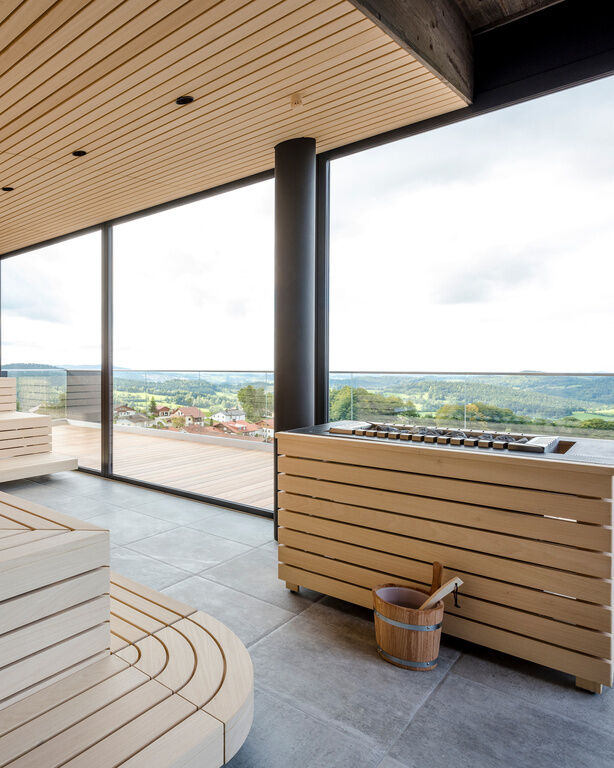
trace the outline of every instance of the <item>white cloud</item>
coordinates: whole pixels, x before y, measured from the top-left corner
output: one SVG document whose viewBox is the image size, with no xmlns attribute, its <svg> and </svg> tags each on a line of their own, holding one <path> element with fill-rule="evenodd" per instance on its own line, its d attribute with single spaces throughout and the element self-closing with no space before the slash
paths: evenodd
<svg viewBox="0 0 614 768">
<path fill-rule="evenodd" d="M 607 144 L 603 121 L 612 126 L 614 80 L 596 83 L 333 162 L 331 253 L 331 370 L 430 370 L 437 371 L 531 370 L 579 371 L 614 370 L 609 333 L 613 323 L 614 178 L 601 169 L 612 161 L 611 135 Z M 597 111 L 599 120 L 585 117 Z"/>
</svg>

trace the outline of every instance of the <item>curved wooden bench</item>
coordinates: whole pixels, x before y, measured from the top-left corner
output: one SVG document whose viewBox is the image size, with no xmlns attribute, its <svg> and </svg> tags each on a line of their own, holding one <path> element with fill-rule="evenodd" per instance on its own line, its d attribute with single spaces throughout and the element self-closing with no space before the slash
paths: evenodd
<svg viewBox="0 0 614 768">
<path fill-rule="evenodd" d="M 124 768 L 217 768 L 232 758 L 247 737 L 253 718 L 253 668 L 248 652 L 235 634 L 214 618 L 119 575 L 111 574 L 111 653 L 0 711 L 0 766 L 15 768 L 59 768 L 109 768 L 120 765 Z"/>
</svg>

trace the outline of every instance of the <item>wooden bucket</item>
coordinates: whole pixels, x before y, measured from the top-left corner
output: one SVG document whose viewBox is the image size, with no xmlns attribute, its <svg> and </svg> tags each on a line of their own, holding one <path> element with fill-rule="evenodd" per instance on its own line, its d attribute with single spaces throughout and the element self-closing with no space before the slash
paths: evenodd
<svg viewBox="0 0 614 768">
<path fill-rule="evenodd" d="M 441 600 L 432 608 L 425 610 L 417 609 L 424 601 L 429 593 L 393 584 L 387 584 L 373 589 L 376 637 L 379 654 L 388 662 L 406 669 L 418 671 L 427 671 L 435 668 L 438 660 L 444 605 Z"/>
</svg>

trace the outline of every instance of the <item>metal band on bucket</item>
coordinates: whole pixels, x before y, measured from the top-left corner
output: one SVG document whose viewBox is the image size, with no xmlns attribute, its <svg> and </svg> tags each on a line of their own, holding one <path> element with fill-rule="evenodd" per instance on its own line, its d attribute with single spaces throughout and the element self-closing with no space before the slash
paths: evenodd
<svg viewBox="0 0 614 768">
<path fill-rule="evenodd" d="M 429 669 L 435 667 L 438 661 L 438 657 L 430 661 L 424 662 L 407 660 L 396 657 L 386 652 L 378 646 L 378 652 L 387 660 L 401 665 L 402 666 L 407 666 L 424 669 Z"/>
<path fill-rule="evenodd" d="M 403 623 L 384 616 L 377 611 L 373 611 L 378 618 L 387 623 L 397 627 L 414 631 L 433 631 L 438 629 L 442 626 L 441 622 L 434 625 L 415 625 Z"/>
</svg>

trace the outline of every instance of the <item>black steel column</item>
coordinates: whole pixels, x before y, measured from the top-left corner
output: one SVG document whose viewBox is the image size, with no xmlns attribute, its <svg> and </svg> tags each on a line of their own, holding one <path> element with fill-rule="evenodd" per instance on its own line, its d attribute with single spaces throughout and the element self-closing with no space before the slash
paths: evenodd
<svg viewBox="0 0 614 768">
<path fill-rule="evenodd" d="M 104 223 L 101 228 L 102 298 L 101 316 L 102 322 L 101 400 L 101 473 L 106 476 L 110 476 L 113 471 L 112 462 L 113 388 L 113 239 L 113 229 L 111 223 Z"/>
<path fill-rule="evenodd" d="M 275 152 L 275 361 L 275 430 L 280 431 L 313 425 L 315 402 L 315 289 L 316 267 L 315 262 L 316 212 L 316 141 L 310 138 L 297 138 L 276 145 Z M 277 498 L 275 504 L 275 532 L 277 532 Z M 277 475 L 275 462 L 275 493 L 277 494 Z"/>
<path fill-rule="evenodd" d="M 316 315 L 315 330 L 316 334 L 315 345 L 316 371 L 315 394 L 315 419 L 317 424 L 328 422 L 329 402 L 329 244 L 330 220 L 330 161 L 321 155 L 317 158 L 316 173 Z"/>
</svg>

